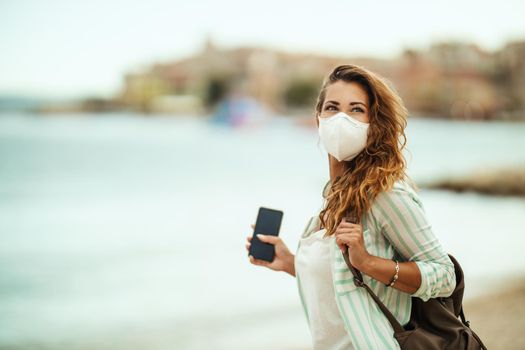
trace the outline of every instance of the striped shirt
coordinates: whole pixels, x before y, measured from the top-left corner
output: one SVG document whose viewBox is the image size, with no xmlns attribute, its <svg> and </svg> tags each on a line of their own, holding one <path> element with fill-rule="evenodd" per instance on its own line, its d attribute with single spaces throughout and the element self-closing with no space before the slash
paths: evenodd
<svg viewBox="0 0 525 350">
<path fill-rule="evenodd" d="M 402 325 L 407 324 L 410 318 L 411 308 L 411 297 L 418 297 L 425 301 L 431 298 L 448 296 L 452 294 L 456 284 L 454 265 L 436 237 L 426 216 L 423 205 L 414 189 L 405 181 L 397 181 L 391 190 L 382 192 L 373 201 L 369 210 L 362 218 L 363 234 L 366 250 L 372 255 L 388 259 L 396 259 L 400 262 L 411 261 L 416 262 L 421 274 L 421 285 L 415 293 L 411 294 L 387 286 L 362 272 L 363 279 Z M 365 289 L 355 286 L 352 273 L 349 269 L 334 239 L 330 249 L 331 261 L 331 270 L 336 302 L 344 322 L 346 330 L 356 349 L 400 349 L 399 344 L 393 336 L 394 331 L 387 319 Z M 320 228 L 320 221 L 317 214 L 310 218 L 303 232 L 303 238 Z M 307 319 L 309 311 L 304 300 L 300 274 L 295 274 L 302 306 Z M 330 181 L 328 181 L 323 192 L 324 201 L 318 212 L 326 205 L 326 196 L 329 190 Z M 301 249 L 299 240 L 297 252 Z"/>
</svg>

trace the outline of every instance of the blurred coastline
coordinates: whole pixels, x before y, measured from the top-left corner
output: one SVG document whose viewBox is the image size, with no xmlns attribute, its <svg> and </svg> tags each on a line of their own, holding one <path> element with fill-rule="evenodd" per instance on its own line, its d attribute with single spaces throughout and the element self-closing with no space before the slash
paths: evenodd
<svg viewBox="0 0 525 350">
<path fill-rule="evenodd" d="M 123 78 L 122 88 L 111 97 L 90 96 L 75 100 L 51 101 L 13 96 L 0 96 L 0 110 L 15 110 L 46 114 L 84 112 L 95 113 L 120 111 L 138 113 L 142 115 L 158 114 L 175 116 L 182 115 L 206 116 L 218 110 L 222 101 L 232 97 L 250 98 L 275 115 L 312 115 L 316 97 L 323 79 L 329 70 L 339 64 L 357 64 L 383 75 L 400 94 L 411 114 L 427 117 L 457 120 L 494 120 L 525 121 L 525 95 L 522 90 L 525 83 L 525 40 L 509 41 L 498 50 L 487 51 L 472 43 L 461 41 L 445 41 L 432 43 L 425 51 L 406 47 L 399 56 L 390 58 L 368 57 L 346 57 L 283 51 L 266 47 L 248 46 L 233 48 L 221 48 L 208 37 L 204 42 L 201 51 L 181 59 L 153 63 L 146 67 L 128 72 Z"/>
</svg>

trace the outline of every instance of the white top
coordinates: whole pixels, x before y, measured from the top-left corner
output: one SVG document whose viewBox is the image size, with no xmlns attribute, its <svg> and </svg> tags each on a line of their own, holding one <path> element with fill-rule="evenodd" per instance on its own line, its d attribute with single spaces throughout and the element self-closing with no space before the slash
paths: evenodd
<svg viewBox="0 0 525 350">
<path fill-rule="evenodd" d="M 337 305 L 336 300 L 331 269 L 330 248 L 334 235 L 323 238 L 326 230 L 324 229 L 312 233 L 306 237 L 301 238 L 300 245 L 295 257 L 295 269 L 296 275 L 300 276 L 303 296 L 308 312 L 309 325 L 313 343 L 313 349 L 347 350 L 354 349 L 351 340 L 346 330 Z"/>
</svg>

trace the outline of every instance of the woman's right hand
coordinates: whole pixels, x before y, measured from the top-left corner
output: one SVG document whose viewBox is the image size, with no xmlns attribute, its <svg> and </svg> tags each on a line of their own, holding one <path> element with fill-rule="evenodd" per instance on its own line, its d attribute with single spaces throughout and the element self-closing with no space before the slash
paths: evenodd
<svg viewBox="0 0 525 350">
<path fill-rule="evenodd" d="M 250 262 L 255 265 L 262 266 L 266 267 L 275 271 L 284 271 L 288 273 L 293 276 L 295 276 L 294 256 L 285 244 L 280 237 L 271 235 L 261 235 L 257 237 L 263 242 L 275 245 L 275 255 L 273 261 L 271 262 L 259 259 L 255 259 L 252 255 L 249 255 Z M 246 248 L 249 253 L 252 237 L 252 235 L 247 236 Z M 255 224 L 251 224 L 252 229 L 254 229 Z"/>
</svg>

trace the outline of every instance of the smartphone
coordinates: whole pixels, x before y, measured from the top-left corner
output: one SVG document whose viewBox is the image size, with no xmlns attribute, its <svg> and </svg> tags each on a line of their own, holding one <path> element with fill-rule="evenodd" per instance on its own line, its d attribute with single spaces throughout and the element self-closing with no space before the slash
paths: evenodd
<svg viewBox="0 0 525 350">
<path fill-rule="evenodd" d="M 258 213 L 248 255 L 252 255 L 255 259 L 259 259 L 271 262 L 273 261 L 275 254 L 275 246 L 272 244 L 264 242 L 258 239 L 257 234 L 271 235 L 278 236 L 283 216 L 283 211 L 262 207 L 260 207 Z"/>
</svg>

